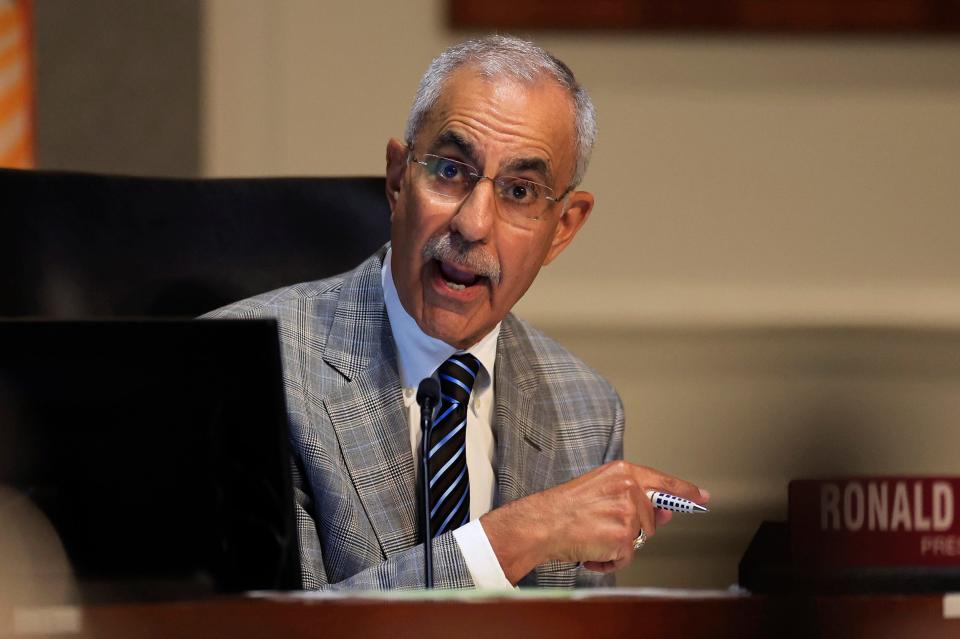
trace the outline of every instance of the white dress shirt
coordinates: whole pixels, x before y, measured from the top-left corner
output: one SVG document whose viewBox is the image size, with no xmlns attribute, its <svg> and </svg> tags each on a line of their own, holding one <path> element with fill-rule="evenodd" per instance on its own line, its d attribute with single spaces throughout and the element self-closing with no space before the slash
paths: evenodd
<svg viewBox="0 0 960 639">
<path fill-rule="evenodd" d="M 419 408 L 415 400 L 418 385 L 422 379 L 433 376 L 440 364 L 456 352 L 466 352 L 475 356 L 481 365 L 468 405 L 466 436 L 466 451 L 470 493 L 470 522 L 456 529 L 453 533 L 477 588 L 511 588 L 479 520 L 480 516 L 491 510 L 495 486 L 493 459 L 495 447 L 492 426 L 494 399 L 492 372 L 495 364 L 497 340 L 500 330 L 499 323 L 477 343 L 463 351 L 424 333 L 402 306 L 393 279 L 391 265 L 392 249 L 387 250 L 382 271 L 382 284 L 386 308 L 397 352 L 398 366 L 414 459 L 419 460 L 421 434 Z"/>
</svg>

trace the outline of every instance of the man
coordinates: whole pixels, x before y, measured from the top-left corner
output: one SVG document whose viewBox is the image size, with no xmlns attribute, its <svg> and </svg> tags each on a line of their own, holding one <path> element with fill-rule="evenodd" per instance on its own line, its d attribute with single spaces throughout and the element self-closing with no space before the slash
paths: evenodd
<svg viewBox="0 0 960 639">
<path fill-rule="evenodd" d="M 576 190 L 586 168 L 596 130 L 593 105 L 566 65 L 530 42 L 497 36 L 453 46 L 435 59 L 422 80 L 407 125 L 405 141 L 388 141 L 386 185 L 392 220 L 391 243 L 353 271 L 337 277 L 283 289 L 221 309 L 213 317 L 275 317 L 279 319 L 296 466 L 297 512 L 305 588 L 421 588 L 424 544 L 417 523 L 417 481 L 429 481 L 436 585 L 440 587 L 507 587 L 517 584 L 567 586 L 612 583 L 612 572 L 631 562 L 637 540 L 653 534 L 670 516 L 653 509 L 644 491 L 658 488 L 703 503 L 709 496 L 689 483 L 622 460 L 623 409 L 615 392 L 603 379 L 555 343 L 509 313 L 542 268 L 560 254 L 586 222 L 595 201 L 590 193 Z M 421 378 L 438 376 L 443 396 L 429 435 L 429 478 L 417 477 L 420 433 L 415 393 Z"/>
</svg>

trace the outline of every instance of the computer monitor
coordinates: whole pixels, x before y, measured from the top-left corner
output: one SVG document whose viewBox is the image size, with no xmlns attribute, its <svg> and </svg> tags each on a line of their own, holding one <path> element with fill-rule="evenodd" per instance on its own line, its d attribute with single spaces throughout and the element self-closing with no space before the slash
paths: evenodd
<svg viewBox="0 0 960 639">
<path fill-rule="evenodd" d="M 85 600 L 178 598 L 250 590 L 300 588 L 300 577 L 283 388 L 276 322 L 269 320 L 183 320 L 27 321 L 0 321 L 0 482 L 34 504 L 51 523 L 59 537 Z"/>
</svg>

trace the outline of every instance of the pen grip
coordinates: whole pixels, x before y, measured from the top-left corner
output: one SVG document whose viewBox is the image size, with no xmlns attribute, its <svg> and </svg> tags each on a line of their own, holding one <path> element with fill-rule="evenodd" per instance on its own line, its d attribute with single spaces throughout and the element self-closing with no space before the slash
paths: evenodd
<svg viewBox="0 0 960 639">
<path fill-rule="evenodd" d="M 667 493 L 647 489 L 646 494 L 655 508 L 677 512 L 687 513 L 700 512 L 707 512 L 706 508 L 697 504 L 690 500 Z"/>
</svg>

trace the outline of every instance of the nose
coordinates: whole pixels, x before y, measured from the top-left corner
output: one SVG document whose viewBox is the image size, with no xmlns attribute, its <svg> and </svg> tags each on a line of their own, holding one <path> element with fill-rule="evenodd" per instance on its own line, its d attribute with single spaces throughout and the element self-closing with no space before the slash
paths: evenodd
<svg viewBox="0 0 960 639">
<path fill-rule="evenodd" d="M 496 198 L 493 181 L 486 176 L 480 178 L 472 190 L 460 204 L 451 222 L 451 230 L 456 231 L 466 240 L 470 242 L 482 242 L 488 238 L 491 232 L 496 214 Z"/>
</svg>

